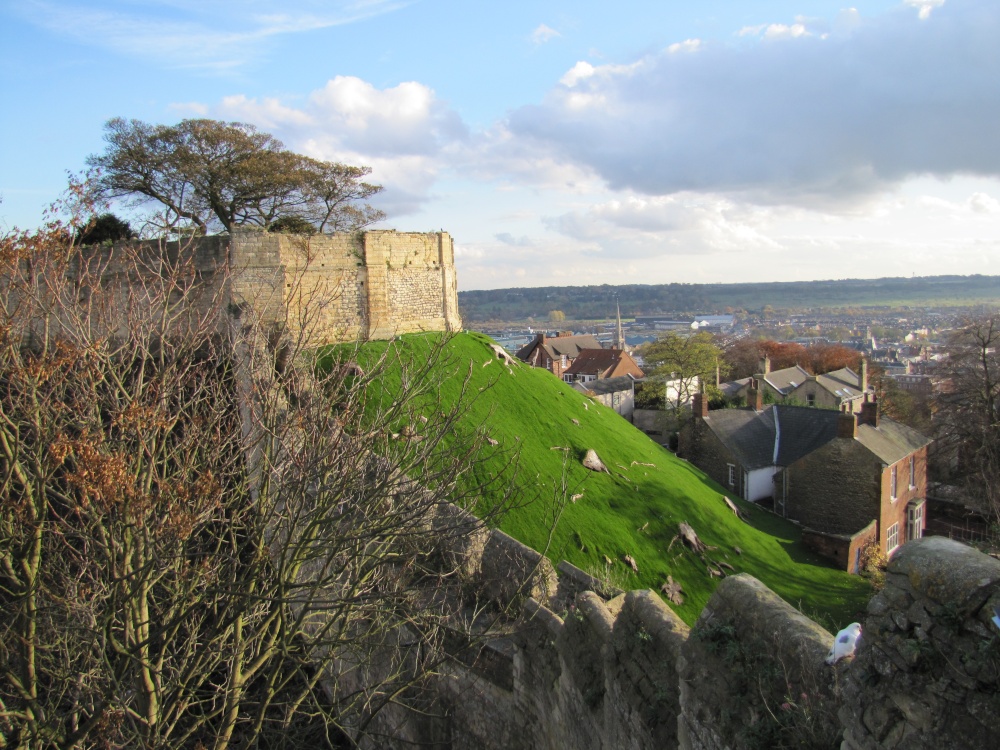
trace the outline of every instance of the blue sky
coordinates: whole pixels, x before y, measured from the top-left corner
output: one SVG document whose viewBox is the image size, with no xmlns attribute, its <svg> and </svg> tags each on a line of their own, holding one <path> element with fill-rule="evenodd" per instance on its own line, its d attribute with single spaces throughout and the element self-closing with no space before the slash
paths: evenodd
<svg viewBox="0 0 1000 750">
<path fill-rule="evenodd" d="M 749 281 L 1000 272 L 1000 5 L 993 0 L 895 0 L 846 4 L 824 0 L 492 2 L 437 0 L 286 0 L 280 3 L 251 0 L 0 0 L 0 81 L 8 105 L 0 126 L 0 228 L 33 226 L 88 155 L 103 150 L 103 123 L 114 116 L 166 123 L 199 116 L 250 122 L 310 156 L 370 165 L 386 189 L 380 200 L 389 227 L 415 231 L 446 229 L 455 237 L 460 289 L 569 284 Z"/>
</svg>

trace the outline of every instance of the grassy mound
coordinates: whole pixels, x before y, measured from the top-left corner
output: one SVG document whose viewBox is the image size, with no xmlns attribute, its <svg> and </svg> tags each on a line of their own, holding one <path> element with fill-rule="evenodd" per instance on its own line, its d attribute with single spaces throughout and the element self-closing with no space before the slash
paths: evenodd
<svg viewBox="0 0 1000 750">
<path fill-rule="evenodd" d="M 525 502 L 505 516 L 501 529 L 558 562 L 562 559 L 624 588 L 659 588 L 670 574 L 683 588 L 685 603 L 671 606 L 690 625 L 697 617 L 720 579 L 710 575 L 706 562 L 676 539 L 679 522 L 688 522 L 710 549 L 706 557 L 757 577 L 786 600 L 834 631 L 857 617 L 871 591 L 866 581 L 832 568 L 803 546 L 796 526 L 742 501 L 736 501 L 749 518 L 741 522 L 724 504 L 722 488 L 691 465 L 675 457 L 609 409 L 580 394 L 545 371 L 521 365 L 510 368 L 496 359 L 487 336 L 471 332 L 452 337 L 447 345 L 448 360 L 429 373 L 440 384 L 439 395 L 446 404 L 458 399 L 466 373 L 476 398 L 464 420 L 471 430 L 481 426 L 497 444 L 496 468 L 501 470 L 503 448 L 520 450 L 519 484 Z M 440 334 L 407 335 L 393 342 L 371 342 L 361 353 L 362 364 L 394 347 L 402 360 L 420 362 L 440 338 Z M 583 495 L 574 502 L 567 502 L 554 530 L 550 533 L 554 498 L 560 497 L 565 482 L 567 495 Z M 594 449 L 612 473 L 594 473 L 580 465 L 588 449 Z M 387 398 L 401 386 L 392 370 L 380 382 Z M 622 561 L 627 554 L 636 561 L 637 574 Z"/>
</svg>

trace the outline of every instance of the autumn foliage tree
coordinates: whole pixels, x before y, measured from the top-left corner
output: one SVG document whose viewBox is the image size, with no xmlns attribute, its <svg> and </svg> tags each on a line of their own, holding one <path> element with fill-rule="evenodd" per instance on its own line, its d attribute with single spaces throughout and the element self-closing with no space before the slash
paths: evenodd
<svg viewBox="0 0 1000 750">
<path fill-rule="evenodd" d="M 275 747 L 350 744 L 374 729 L 373 717 L 440 663 L 446 633 L 469 638 L 469 598 L 447 596 L 462 580 L 436 551 L 477 531 L 483 522 L 444 507 L 470 507 L 487 481 L 509 486 L 510 474 L 477 472 L 483 436 L 462 429 L 462 406 L 439 403 L 430 368 L 441 366 L 442 349 L 420 364 L 391 363 L 392 353 L 359 369 L 351 346 L 335 350 L 321 362 L 292 335 L 284 335 L 291 365 L 276 376 L 272 334 L 247 306 L 235 307 L 224 297 L 226 268 L 219 267 L 210 286 L 183 246 L 141 244 L 80 248 L 65 225 L 52 224 L 37 232 L 12 232 L 0 240 L 0 612 L 0 747 Z M 370 394 L 389 366 L 403 368 L 407 389 L 394 399 L 373 400 Z M 364 676 L 346 689 L 337 672 L 347 667 Z"/>
</svg>

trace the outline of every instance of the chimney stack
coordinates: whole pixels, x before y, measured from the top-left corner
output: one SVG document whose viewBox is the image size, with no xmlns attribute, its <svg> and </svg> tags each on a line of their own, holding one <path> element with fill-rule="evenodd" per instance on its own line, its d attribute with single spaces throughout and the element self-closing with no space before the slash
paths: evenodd
<svg viewBox="0 0 1000 750">
<path fill-rule="evenodd" d="M 860 368 L 860 389 L 862 393 L 867 393 L 868 389 L 868 365 L 866 357 L 862 357 Z"/>
<path fill-rule="evenodd" d="M 877 428 L 879 425 L 879 415 L 878 404 L 874 397 L 870 397 L 866 393 L 864 402 L 862 405 L 858 421 L 862 424 L 866 424 Z"/>
<path fill-rule="evenodd" d="M 771 362 L 769 357 L 766 354 L 761 361 L 761 370 L 762 374 L 766 375 L 771 372 Z"/>
<path fill-rule="evenodd" d="M 708 416 L 709 407 L 707 395 L 703 392 L 696 392 L 693 397 L 692 407 L 693 415 L 696 417 L 704 418 Z"/>
<path fill-rule="evenodd" d="M 837 428 L 837 438 L 855 439 L 857 435 L 857 420 L 854 414 L 845 409 L 838 415 Z"/>
<path fill-rule="evenodd" d="M 750 382 L 746 397 L 748 406 L 759 412 L 763 410 L 763 394 L 759 387 L 759 381 L 752 378 Z"/>
</svg>

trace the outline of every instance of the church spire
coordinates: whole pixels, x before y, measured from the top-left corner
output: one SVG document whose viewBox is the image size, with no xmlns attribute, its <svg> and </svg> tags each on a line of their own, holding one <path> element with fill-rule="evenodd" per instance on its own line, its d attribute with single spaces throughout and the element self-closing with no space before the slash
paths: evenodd
<svg viewBox="0 0 1000 750">
<path fill-rule="evenodd" d="M 614 341 L 614 348 L 620 350 L 624 351 L 625 347 L 625 341 L 621 319 L 620 310 L 620 304 L 616 298 L 617 319 L 617 323 Z"/>
</svg>

